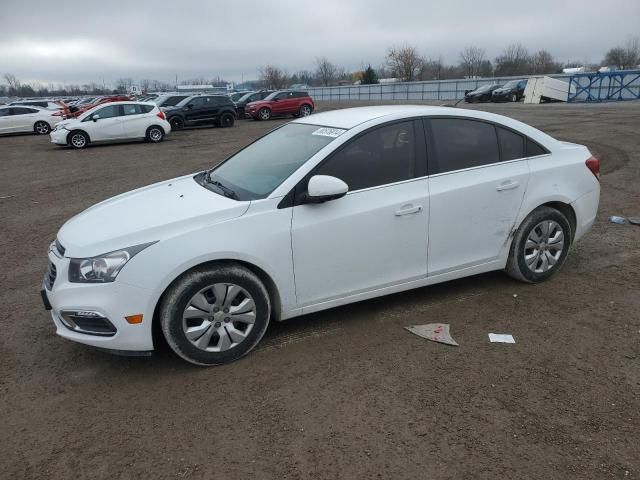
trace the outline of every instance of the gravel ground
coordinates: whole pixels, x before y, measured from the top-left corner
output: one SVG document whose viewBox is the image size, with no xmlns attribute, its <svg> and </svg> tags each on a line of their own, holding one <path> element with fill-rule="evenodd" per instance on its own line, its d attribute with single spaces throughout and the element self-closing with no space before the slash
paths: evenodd
<svg viewBox="0 0 640 480">
<path fill-rule="evenodd" d="M 640 102 L 602 105 L 483 105 L 475 107 L 509 115 L 531 124 L 562 140 L 587 144 L 603 161 L 601 209 L 593 230 L 573 248 L 561 273 L 546 283 L 534 286 L 517 283 L 497 272 L 376 299 L 272 325 L 260 346 L 245 359 L 224 367 L 205 369 L 186 365 L 163 346 L 153 357 L 127 358 L 108 355 L 58 338 L 37 293 L 46 265 L 46 248 L 64 221 L 94 203 L 127 190 L 208 167 L 282 121 L 241 121 L 232 129 L 197 129 L 174 133 L 161 145 L 136 144 L 98 146 L 79 152 L 50 145 L 48 138 L 29 135 L 0 137 L 0 322 L 0 477 L 9 479 L 252 478 L 570 479 L 640 478 L 640 227 L 609 224 L 608 215 L 640 215 Z M 459 349 L 432 343 L 404 331 L 403 326 L 434 321 L 449 323 Z M 486 336 L 489 331 L 513 333 L 516 345 L 490 344 Z M 342 107 L 347 104 L 321 104 L 320 109 Z"/>
</svg>

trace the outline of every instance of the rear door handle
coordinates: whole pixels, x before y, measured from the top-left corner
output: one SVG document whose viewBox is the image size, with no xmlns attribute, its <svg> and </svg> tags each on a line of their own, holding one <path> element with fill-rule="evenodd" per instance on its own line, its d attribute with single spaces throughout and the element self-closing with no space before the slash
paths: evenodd
<svg viewBox="0 0 640 480">
<path fill-rule="evenodd" d="M 498 186 L 496 188 L 497 191 L 504 191 L 514 189 L 519 187 L 519 182 L 515 181 L 507 181 L 502 183 Z"/>
<path fill-rule="evenodd" d="M 395 212 L 395 216 L 401 216 L 419 213 L 423 210 L 421 205 L 407 205 L 405 206 Z"/>
</svg>

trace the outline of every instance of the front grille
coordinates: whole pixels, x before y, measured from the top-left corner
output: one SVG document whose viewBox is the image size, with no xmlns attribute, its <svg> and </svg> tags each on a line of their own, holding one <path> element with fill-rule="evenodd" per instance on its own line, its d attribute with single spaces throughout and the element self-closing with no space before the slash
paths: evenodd
<svg viewBox="0 0 640 480">
<path fill-rule="evenodd" d="M 49 260 L 49 265 L 47 271 L 45 275 L 44 281 L 45 287 L 49 290 L 51 290 L 53 286 L 56 279 L 57 274 L 57 270 L 55 265 L 50 261 Z"/>
</svg>

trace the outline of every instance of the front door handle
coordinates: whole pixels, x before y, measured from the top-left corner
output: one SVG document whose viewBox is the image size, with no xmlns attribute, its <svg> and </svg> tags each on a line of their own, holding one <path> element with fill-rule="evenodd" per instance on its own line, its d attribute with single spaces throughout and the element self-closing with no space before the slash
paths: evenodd
<svg viewBox="0 0 640 480">
<path fill-rule="evenodd" d="M 418 213 L 422 211 L 422 206 L 420 205 L 405 205 L 399 210 L 395 211 L 395 216 L 402 216 L 407 215 L 414 214 Z"/>
<path fill-rule="evenodd" d="M 519 187 L 519 182 L 515 181 L 505 181 L 495 188 L 498 192 L 503 191 L 514 189 Z"/>
</svg>

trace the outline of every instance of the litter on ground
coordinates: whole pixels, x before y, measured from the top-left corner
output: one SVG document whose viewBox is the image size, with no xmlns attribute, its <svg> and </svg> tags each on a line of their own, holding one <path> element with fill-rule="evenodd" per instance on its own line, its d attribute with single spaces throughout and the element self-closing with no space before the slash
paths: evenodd
<svg viewBox="0 0 640 480">
<path fill-rule="evenodd" d="M 515 341 L 514 337 L 510 334 L 504 334 L 488 333 L 490 342 L 497 343 L 511 343 L 511 344 L 515 343 Z"/>
<path fill-rule="evenodd" d="M 406 330 L 428 340 L 454 346 L 458 346 L 458 343 L 450 336 L 449 324 L 436 323 L 432 324 L 414 325 L 405 327 Z"/>
</svg>

